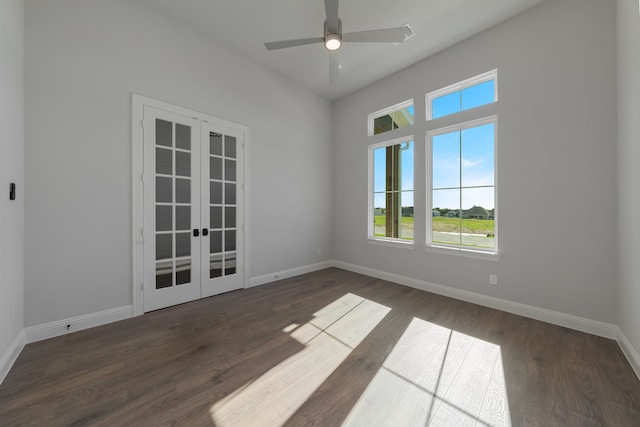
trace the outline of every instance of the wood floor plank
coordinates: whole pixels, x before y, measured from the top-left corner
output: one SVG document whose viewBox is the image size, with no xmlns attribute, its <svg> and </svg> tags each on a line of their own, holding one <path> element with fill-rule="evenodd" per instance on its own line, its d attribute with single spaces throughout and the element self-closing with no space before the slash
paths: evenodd
<svg viewBox="0 0 640 427">
<path fill-rule="evenodd" d="M 206 426 L 304 425 L 405 426 L 419 425 L 530 426 L 640 426 L 640 382 L 616 342 L 354 273 L 331 268 L 273 283 L 180 305 L 107 325 L 27 345 L 0 387 L 0 426 L 154 426 L 169 425 Z"/>
</svg>

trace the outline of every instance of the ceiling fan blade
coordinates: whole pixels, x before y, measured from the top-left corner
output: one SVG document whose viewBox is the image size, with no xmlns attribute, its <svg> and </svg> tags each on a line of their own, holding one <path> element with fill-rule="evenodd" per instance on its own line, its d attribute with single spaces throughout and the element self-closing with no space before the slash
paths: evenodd
<svg viewBox="0 0 640 427">
<path fill-rule="evenodd" d="M 339 0 L 325 0 L 326 21 L 327 27 L 329 33 L 335 33 L 338 31 L 339 23 L 338 13 L 339 5 Z"/>
<path fill-rule="evenodd" d="M 401 27 L 396 28 L 382 29 L 346 33 L 342 36 L 344 42 L 369 42 L 392 43 L 403 43 L 405 36 L 405 29 Z"/>
<path fill-rule="evenodd" d="M 334 84 L 338 81 L 340 73 L 340 65 L 338 53 L 335 51 L 329 52 L 329 78 L 330 84 Z"/>
<path fill-rule="evenodd" d="M 324 37 L 314 37 L 310 38 L 287 40 L 282 41 L 268 42 L 264 43 L 267 50 L 273 50 L 305 45 L 317 43 L 320 43 L 324 41 Z"/>
</svg>

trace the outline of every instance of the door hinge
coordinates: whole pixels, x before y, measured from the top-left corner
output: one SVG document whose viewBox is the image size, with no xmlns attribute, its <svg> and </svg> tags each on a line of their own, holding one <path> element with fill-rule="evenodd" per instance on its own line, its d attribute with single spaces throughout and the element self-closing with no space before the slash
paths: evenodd
<svg viewBox="0 0 640 427">
<path fill-rule="evenodd" d="M 140 291 L 144 291 L 144 284 L 142 281 L 140 284 Z"/>
<path fill-rule="evenodd" d="M 140 125 L 143 129 L 144 127 L 144 119 L 141 119 L 140 121 Z"/>
<path fill-rule="evenodd" d="M 140 230 L 140 237 L 142 237 L 143 239 L 144 235 L 144 230 L 142 227 Z"/>
<path fill-rule="evenodd" d="M 144 174 L 141 174 L 140 177 L 140 181 L 143 182 L 144 182 Z"/>
</svg>

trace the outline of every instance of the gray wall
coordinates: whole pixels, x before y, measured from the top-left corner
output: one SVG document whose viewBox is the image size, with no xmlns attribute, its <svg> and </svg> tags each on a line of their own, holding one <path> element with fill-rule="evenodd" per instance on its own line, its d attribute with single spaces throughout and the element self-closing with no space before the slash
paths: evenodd
<svg viewBox="0 0 640 427">
<path fill-rule="evenodd" d="M 619 325 L 636 350 L 640 355 L 640 311 L 638 307 L 640 300 L 640 234 L 640 225 L 637 214 L 640 210 L 640 195 L 638 188 L 640 181 L 640 114 L 640 31 L 640 13 L 637 0 L 618 0 L 618 148 L 618 186 L 619 264 L 619 286 L 618 291 Z"/>
<path fill-rule="evenodd" d="M 615 2 L 596 0 L 559 0 L 544 3 L 535 8 L 338 101 L 334 108 L 334 258 L 340 261 L 604 322 L 616 323 L 617 242 L 616 213 L 616 13 Z M 424 252 L 425 196 L 425 167 L 416 167 L 416 246 L 414 251 L 367 244 L 367 146 L 384 138 L 366 136 L 367 114 L 410 98 L 415 100 L 416 123 L 411 131 L 416 137 L 416 159 L 424 159 L 425 123 L 425 93 L 494 68 L 499 70 L 499 104 L 486 110 L 498 113 L 498 205 L 501 261 L 492 262 Z M 499 288 L 490 287 L 488 273 L 498 273 Z M 389 140 L 407 131 L 402 129 L 388 134 Z"/>
<path fill-rule="evenodd" d="M 25 325 L 30 326 L 131 304 L 131 96 L 133 92 L 247 125 L 250 129 L 247 171 L 247 209 L 249 278 L 331 259 L 331 106 L 328 102 L 169 19 L 160 12 L 132 1 L 64 0 L 56 1 L 26 0 L 25 103 L 25 170 L 28 188 L 25 219 Z"/>
<path fill-rule="evenodd" d="M 24 25 L 24 8 L 22 0 L 9 0 L 0 2 L 0 276 L 0 360 L 23 328 L 23 280 L 24 262 L 23 253 L 24 196 L 23 109 L 24 100 L 23 85 Z M 15 182 L 17 186 L 17 201 L 8 201 L 9 182 Z"/>
</svg>

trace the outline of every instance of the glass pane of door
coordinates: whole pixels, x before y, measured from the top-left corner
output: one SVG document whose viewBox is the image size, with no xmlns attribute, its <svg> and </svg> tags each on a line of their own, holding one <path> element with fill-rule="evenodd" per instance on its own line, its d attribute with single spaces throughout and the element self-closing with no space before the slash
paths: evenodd
<svg viewBox="0 0 640 427">
<path fill-rule="evenodd" d="M 156 186 L 155 197 L 155 239 L 156 245 L 155 268 L 156 274 L 155 289 L 163 289 L 186 284 L 191 282 L 191 219 L 190 215 L 192 207 L 191 193 L 192 175 L 191 167 L 192 157 L 190 136 L 191 127 L 158 118 L 155 118 L 155 182 Z"/>
<path fill-rule="evenodd" d="M 223 277 L 236 274 L 237 224 L 236 212 L 237 194 L 237 141 L 235 137 L 215 132 L 209 132 L 209 172 L 208 183 L 210 218 L 209 225 L 210 229 L 209 260 L 209 278 Z"/>
</svg>

